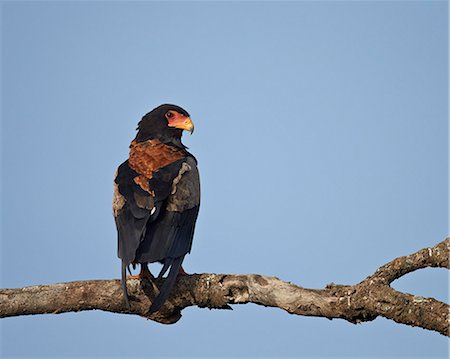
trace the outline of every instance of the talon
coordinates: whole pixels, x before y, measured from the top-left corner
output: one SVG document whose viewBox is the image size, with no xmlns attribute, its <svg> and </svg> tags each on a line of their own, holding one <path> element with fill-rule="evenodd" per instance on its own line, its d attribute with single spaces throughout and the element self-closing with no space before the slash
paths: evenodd
<svg viewBox="0 0 450 359">
<path fill-rule="evenodd" d="M 143 279 L 147 279 L 151 282 L 154 278 L 154 276 L 153 276 L 148 268 L 146 263 L 141 263 L 141 270 L 139 274 L 137 275 L 131 275 L 126 278 L 131 279 L 139 279 L 139 280 Z"/>
<path fill-rule="evenodd" d="M 131 275 L 127 276 L 127 279 L 141 279 L 145 277 L 141 276 L 141 274 L 137 274 L 139 275 Z"/>
<path fill-rule="evenodd" d="M 190 275 L 186 272 L 184 270 L 182 266 L 181 265 L 178 272 L 178 276 L 187 276 Z"/>
</svg>

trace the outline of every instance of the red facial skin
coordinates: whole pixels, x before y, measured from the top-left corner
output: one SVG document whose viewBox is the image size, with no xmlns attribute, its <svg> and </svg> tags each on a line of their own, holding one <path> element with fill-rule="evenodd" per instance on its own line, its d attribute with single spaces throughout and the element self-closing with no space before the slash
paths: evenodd
<svg viewBox="0 0 450 359">
<path fill-rule="evenodd" d="M 173 110 L 169 110 L 165 115 L 166 118 L 168 122 L 168 126 L 186 130 L 192 133 L 194 127 L 192 122 L 190 118 Z"/>
</svg>

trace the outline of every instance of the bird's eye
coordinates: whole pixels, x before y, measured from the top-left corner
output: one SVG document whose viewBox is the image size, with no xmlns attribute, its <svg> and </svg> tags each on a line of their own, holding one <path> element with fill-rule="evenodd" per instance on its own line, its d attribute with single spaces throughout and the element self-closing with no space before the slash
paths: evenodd
<svg viewBox="0 0 450 359">
<path fill-rule="evenodd" d="M 173 113 L 169 111 L 169 112 L 166 113 L 166 117 L 169 118 L 173 117 Z"/>
</svg>

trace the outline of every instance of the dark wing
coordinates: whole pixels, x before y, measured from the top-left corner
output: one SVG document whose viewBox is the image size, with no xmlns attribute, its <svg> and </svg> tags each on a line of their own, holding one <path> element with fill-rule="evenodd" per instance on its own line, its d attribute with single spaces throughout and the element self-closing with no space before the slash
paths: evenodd
<svg viewBox="0 0 450 359">
<path fill-rule="evenodd" d="M 179 169 L 177 176 L 173 178 L 170 193 L 159 212 L 159 216 L 151 224 L 147 226 L 144 240 L 139 247 L 136 256 L 137 262 L 154 262 L 159 261 L 164 263 L 167 258 L 175 258 L 186 255 L 191 249 L 193 234 L 200 203 L 200 189 L 199 176 L 195 159 L 189 155 L 182 163 Z M 165 183 L 159 177 L 159 172 L 150 181 L 150 185 L 153 189 L 153 181 L 158 179 L 159 183 Z"/>
<path fill-rule="evenodd" d="M 113 204 L 113 210 L 118 232 L 118 255 L 126 266 L 134 262 L 140 262 L 136 257 L 136 253 L 142 241 L 144 240 L 148 225 L 157 219 L 165 201 L 171 193 L 173 180 L 178 175 L 184 159 L 180 159 L 155 171 L 152 179 L 143 178 L 148 183 L 142 187 L 149 189 L 144 190 L 136 179 L 140 179 L 143 176 L 130 167 L 128 160 L 120 165 L 115 180 L 115 186 Z"/>
<path fill-rule="evenodd" d="M 174 178 L 171 192 L 160 213 L 159 217 L 147 227 L 144 240 L 138 250 L 136 259 L 140 262 L 148 262 L 161 261 L 164 265 L 159 275 L 160 279 L 168 269 L 169 273 L 162 287 L 158 296 L 152 304 L 149 312 L 155 312 L 163 305 L 169 294 L 174 284 L 185 255 L 190 252 L 200 203 L 200 183 L 196 160 L 190 156 L 182 163 L 178 175 Z"/>
</svg>

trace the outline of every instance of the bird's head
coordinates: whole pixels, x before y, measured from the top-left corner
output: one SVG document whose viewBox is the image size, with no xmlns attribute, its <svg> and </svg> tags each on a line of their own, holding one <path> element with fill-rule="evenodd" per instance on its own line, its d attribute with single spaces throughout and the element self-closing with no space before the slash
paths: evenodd
<svg viewBox="0 0 450 359">
<path fill-rule="evenodd" d="M 157 107 L 142 117 L 142 118 L 138 125 L 138 133 L 135 139 L 139 142 L 154 138 L 158 138 L 164 142 L 171 141 L 179 142 L 182 134 L 183 129 L 193 134 L 194 126 L 187 111 L 178 106 L 170 104 L 164 104 Z"/>
</svg>

